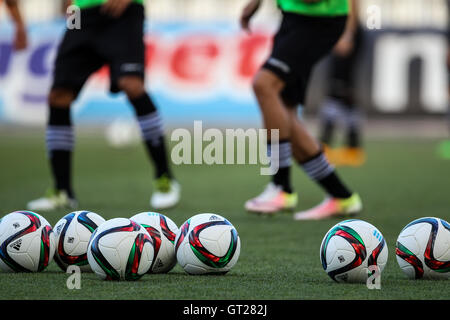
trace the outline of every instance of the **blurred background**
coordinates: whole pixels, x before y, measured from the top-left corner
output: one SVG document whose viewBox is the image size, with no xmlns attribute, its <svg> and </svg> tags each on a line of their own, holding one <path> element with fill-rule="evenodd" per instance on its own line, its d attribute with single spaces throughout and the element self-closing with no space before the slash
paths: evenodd
<svg viewBox="0 0 450 320">
<path fill-rule="evenodd" d="M 249 35 L 239 29 L 239 15 L 246 1 L 240 0 L 146 0 L 147 84 L 157 103 L 168 127 L 191 126 L 194 120 L 203 120 L 208 126 L 231 127 L 261 126 L 260 116 L 250 87 L 252 76 L 267 56 L 270 50 L 271 38 L 278 26 L 281 17 L 274 0 L 266 0 L 253 22 L 253 33 Z M 359 19 L 364 30 L 363 44 L 355 74 L 355 99 L 367 122 L 365 128 L 369 135 L 423 135 L 444 138 L 448 136 L 448 70 L 446 66 L 447 55 L 448 5 L 446 0 L 358 0 L 360 4 Z M 58 43 L 64 32 L 66 7 L 70 1 L 62 0 L 24 0 L 20 2 L 29 35 L 29 46 L 25 51 L 17 52 L 12 51 L 13 27 L 4 7 L 0 8 L 0 125 L 8 124 L 43 127 L 46 119 L 46 96 L 51 82 L 53 62 Z M 112 122 L 133 120 L 132 112 L 123 95 L 112 96 L 108 92 L 108 71 L 105 67 L 92 77 L 72 110 L 78 125 L 104 126 Z M 317 115 L 327 93 L 328 83 L 329 59 L 325 58 L 317 67 L 311 85 L 305 113 L 310 125 L 315 127 Z"/>
</svg>

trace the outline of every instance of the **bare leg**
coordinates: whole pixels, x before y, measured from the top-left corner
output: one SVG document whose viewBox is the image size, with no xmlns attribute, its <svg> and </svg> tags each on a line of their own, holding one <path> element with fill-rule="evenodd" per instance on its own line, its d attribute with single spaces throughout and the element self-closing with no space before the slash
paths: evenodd
<svg viewBox="0 0 450 320">
<path fill-rule="evenodd" d="M 288 108 L 290 124 L 291 136 L 291 140 L 293 152 L 294 157 L 298 163 L 302 163 L 313 157 L 319 153 L 321 149 L 319 144 L 316 139 L 311 136 L 306 129 L 304 123 L 297 117 L 297 108 Z"/>
<path fill-rule="evenodd" d="M 264 124 L 265 128 L 268 129 L 268 134 L 270 138 L 270 130 L 275 129 L 279 129 L 279 136 L 280 140 L 288 140 L 291 134 L 290 127 L 289 115 L 279 95 L 286 84 L 278 77 L 270 71 L 262 69 L 255 77 L 253 85 L 253 89 L 263 116 Z"/>
</svg>

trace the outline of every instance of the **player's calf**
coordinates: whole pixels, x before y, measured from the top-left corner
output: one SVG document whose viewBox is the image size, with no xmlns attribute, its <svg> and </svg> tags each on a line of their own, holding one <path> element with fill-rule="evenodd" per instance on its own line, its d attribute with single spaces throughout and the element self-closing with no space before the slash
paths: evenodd
<svg viewBox="0 0 450 320">
<path fill-rule="evenodd" d="M 125 77 L 118 83 L 125 92 L 134 108 L 145 145 L 150 158 L 153 162 L 155 167 L 155 178 L 154 189 L 150 202 L 151 206 L 156 209 L 162 209 L 174 206 L 179 202 L 180 196 L 180 187 L 173 177 L 169 164 L 162 118 L 158 112 L 156 107 L 151 98 L 146 92 L 143 87 L 143 81 L 132 77 Z"/>
</svg>

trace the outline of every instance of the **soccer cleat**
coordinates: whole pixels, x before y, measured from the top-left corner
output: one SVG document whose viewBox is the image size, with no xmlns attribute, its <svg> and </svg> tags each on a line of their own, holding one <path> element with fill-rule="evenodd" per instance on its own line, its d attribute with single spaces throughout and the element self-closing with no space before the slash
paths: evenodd
<svg viewBox="0 0 450 320">
<path fill-rule="evenodd" d="M 288 193 L 282 190 L 281 186 L 278 186 L 272 183 L 269 183 L 263 192 L 258 196 L 252 199 L 248 200 L 245 204 L 245 209 L 250 212 L 268 214 L 273 214 L 279 211 L 286 210 L 292 210 L 296 207 L 298 199 L 296 193 Z"/>
<path fill-rule="evenodd" d="M 53 189 L 48 189 L 44 197 L 31 201 L 27 205 L 27 209 L 33 211 L 50 211 L 60 209 L 75 209 L 78 207 L 78 203 L 76 199 L 69 197 L 66 191 Z"/>
<path fill-rule="evenodd" d="M 352 216 L 357 214 L 362 211 L 362 203 L 361 199 L 359 195 L 355 193 L 349 198 L 345 199 L 331 198 L 327 198 L 321 203 L 317 206 L 313 208 L 306 211 L 299 212 L 294 214 L 294 220 L 317 220 L 324 219 L 335 216 Z"/>
<path fill-rule="evenodd" d="M 156 190 L 152 195 L 150 202 L 151 207 L 155 209 L 166 209 L 175 206 L 179 201 L 181 188 L 179 184 L 175 181 L 164 175 L 156 180 L 154 189 Z"/>
</svg>

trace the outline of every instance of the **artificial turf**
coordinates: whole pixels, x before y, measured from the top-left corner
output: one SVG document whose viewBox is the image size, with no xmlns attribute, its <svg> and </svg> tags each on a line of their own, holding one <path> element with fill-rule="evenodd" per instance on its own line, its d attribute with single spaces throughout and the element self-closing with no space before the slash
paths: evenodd
<svg viewBox="0 0 450 320">
<path fill-rule="evenodd" d="M 61 271 L 54 261 L 43 273 L 27 274 L 0 273 L 0 299 L 247 299 L 448 299 L 450 292 L 448 281 L 408 280 L 397 265 L 395 254 L 395 241 L 402 228 L 409 222 L 419 217 L 432 216 L 450 220 L 450 161 L 440 158 L 437 153 L 438 139 L 407 139 L 367 140 L 368 162 L 360 168 L 343 168 L 338 171 L 349 186 L 359 192 L 364 202 L 364 212 L 358 217 L 375 225 L 383 234 L 388 244 L 389 258 L 381 280 L 381 290 L 370 290 L 363 284 L 335 284 L 323 270 L 319 258 L 319 249 L 323 235 L 342 218 L 311 222 L 294 222 L 291 214 L 280 214 L 269 218 L 246 213 L 242 203 L 262 190 L 268 178 L 259 175 L 259 166 L 243 165 L 183 165 L 174 167 L 175 174 L 182 186 L 182 202 L 175 208 L 161 212 L 167 215 L 179 226 L 188 218 L 198 213 L 211 212 L 225 216 L 237 228 L 242 244 L 239 261 L 229 273 L 223 276 L 189 276 L 177 265 L 170 273 L 161 275 L 146 275 L 136 282 L 119 282 L 101 281 L 94 273 L 82 273 L 80 290 L 69 290 L 65 284 L 69 275 Z M 99 131 L 89 134 L 79 134 L 74 159 L 74 184 L 82 209 L 96 212 L 106 219 L 117 217 L 130 217 L 139 212 L 152 210 L 148 205 L 152 187 L 152 170 L 142 145 L 135 145 L 122 149 L 110 148 Z M 0 142 L 0 217 L 12 211 L 24 209 L 27 201 L 42 195 L 51 184 L 42 131 L 17 130 L 2 130 Z M 309 180 L 297 166 L 292 172 L 295 190 L 299 193 L 299 210 L 308 208 L 323 200 L 322 190 Z M 68 212 L 59 210 L 41 214 L 53 225 Z"/>
</svg>

